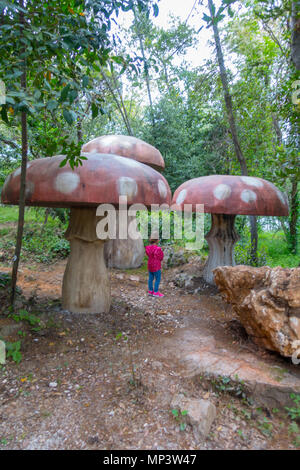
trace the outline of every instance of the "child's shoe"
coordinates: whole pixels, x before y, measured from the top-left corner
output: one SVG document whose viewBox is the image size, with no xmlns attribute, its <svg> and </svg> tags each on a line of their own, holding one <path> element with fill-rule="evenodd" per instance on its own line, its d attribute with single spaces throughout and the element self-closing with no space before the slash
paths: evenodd
<svg viewBox="0 0 300 470">
<path fill-rule="evenodd" d="M 164 294 L 163 294 L 159 292 L 155 292 L 154 291 L 153 296 L 158 297 L 164 297 Z"/>
<path fill-rule="evenodd" d="M 149 289 L 148 294 L 149 296 L 153 296 L 154 292 L 155 291 L 150 291 Z"/>
</svg>

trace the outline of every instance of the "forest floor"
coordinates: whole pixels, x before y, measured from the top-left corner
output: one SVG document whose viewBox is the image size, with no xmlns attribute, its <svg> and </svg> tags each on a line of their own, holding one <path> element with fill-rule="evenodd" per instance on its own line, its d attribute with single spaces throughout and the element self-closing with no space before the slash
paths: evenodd
<svg viewBox="0 0 300 470">
<path fill-rule="evenodd" d="M 8 341 L 22 340 L 22 361 L 17 365 L 10 358 L 0 371 L 0 449 L 155 449 L 159 450 L 234 449 L 296 449 L 300 442 L 299 428 L 288 416 L 284 407 L 264 404 L 248 399 L 245 393 L 239 394 L 242 386 L 230 387 L 225 379 L 231 358 L 243 358 L 255 368 L 275 368 L 281 377 L 273 380 L 271 389 L 281 386 L 286 371 L 300 383 L 299 369 L 273 354 L 258 349 L 240 329 L 230 306 L 225 304 L 215 288 L 204 288 L 194 295 L 174 286 L 174 276 L 182 270 L 198 268 L 192 259 L 186 266 L 164 270 L 161 288 L 166 297 L 159 299 L 147 296 L 147 274 L 144 268 L 133 271 L 111 271 L 112 305 L 110 314 L 83 315 L 73 314 L 63 310 L 60 303 L 61 287 L 66 261 L 60 261 L 50 265 L 22 262 L 18 285 L 23 291 L 18 300 L 18 307 L 38 316 L 41 322 L 36 329 L 26 321 L 16 324 L 4 314 L 4 306 L 0 318 L 0 331 L 6 328 Z M 185 416 L 174 417 L 171 404 L 172 398 L 179 393 L 189 398 L 200 398 L 208 400 L 216 406 L 217 416 L 209 434 L 204 440 L 197 437 Z M 194 367 L 197 355 L 206 358 L 217 351 L 220 357 L 221 381 L 217 382 L 211 377 L 206 378 Z M 0 272 L 9 272 L 10 268 L 3 263 Z M 228 359 L 222 375 L 222 360 Z M 186 420 L 187 426 L 180 426 Z"/>
</svg>

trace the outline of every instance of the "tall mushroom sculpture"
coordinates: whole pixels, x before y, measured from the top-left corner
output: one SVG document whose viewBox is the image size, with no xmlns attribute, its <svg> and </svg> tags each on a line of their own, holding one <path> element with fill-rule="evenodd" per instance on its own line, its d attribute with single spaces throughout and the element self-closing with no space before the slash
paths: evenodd
<svg viewBox="0 0 300 470">
<path fill-rule="evenodd" d="M 131 136 L 119 135 L 105 135 L 96 138 L 83 145 L 82 152 L 84 155 L 88 154 L 101 153 L 118 155 L 132 159 L 148 165 L 157 170 L 163 170 L 165 166 L 163 158 L 161 154 L 156 148 L 140 139 Z M 108 267 L 123 269 L 136 268 L 142 264 L 144 257 L 144 245 L 141 237 L 134 240 L 129 237 L 125 240 L 118 238 L 114 240 L 109 240 L 105 245 L 104 254 Z M 128 216 L 128 225 L 136 223 L 136 217 Z M 165 189 L 161 185 L 161 190 L 164 195 Z"/>
<path fill-rule="evenodd" d="M 218 175 L 212 175 L 196 178 L 185 182 L 175 191 L 172 202 L 172 206 L 182 210 L 185 204 L 192 204 L 192 210 L 196 211 L 196 204 L 203 204 L 205 213 L 211 213 L 212 221 L 211 229 L 205 237 L 208 243 L 210 251 L 203 272 L 204 279 L 210 284 L 214 284 L 213 269 L 219 266 L 235 266 L 234 255 L 234 246 L 239 237 L 234 226 L 235 216 L 238 214 L 242 215 L 271 216 L 287 216 L 289 212 L 288 203 L 282 192 L 273 184 L 261 178 L 244 176 Z"/>
<path fill-rule="evenodd" d="M 97 225 L 101 218 L 96 216 L 96 208 L 101 204 L 110 204 L 118 210 L 120 196 L 126 196 L 128 204 L 144 204 L 147 208 L 154 204 L 170 204 L 171 192 L 168 183 L 162 175 L 148 166 L 129 159 L 114 155 L 93 154 L 88 156 L 83 165 L 72 170 L 68 164 L 63 167 L 59 166 L 65 157 L 59 156 L 38 159 L 28 163 L 26 178 L 26 205 L 31 206 L 56 207 L 71 208 L 70 221 L 65 237 L 69 240 L 71 249 L 63 280 L 62 293 L 62 302 L 65 309 L 75 313 L 94 313 L 109 312 L 111 300 L 110 293 L 110 283 L 103 252 L 104 241 L 98 238 L 96 230 Z M 3 204 L 18 204 L 20 189 L 20 168 L 7 177 L 2 190 L 1 199 Z M 163 186 L 165 191 L 160 191 Z"/>
</svg>

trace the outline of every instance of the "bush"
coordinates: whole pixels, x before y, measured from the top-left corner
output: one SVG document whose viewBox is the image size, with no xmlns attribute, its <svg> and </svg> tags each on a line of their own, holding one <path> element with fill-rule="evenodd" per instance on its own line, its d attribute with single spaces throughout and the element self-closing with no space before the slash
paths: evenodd
<svg viewBox="0 0 300 470">
<path fill-rule="evenodd" d="M 267 255 L 265 249 L 263 248 L 257 251 L 256 262 L 254 262 L 251 256 L 251 242 L 249 239 L 249 241 L 242 243 L 238 243 L 235 248 L 235 261 L 237 265 L 246 265 L 258 267 L 265 266 L 267 263 Z"/>
</svg>

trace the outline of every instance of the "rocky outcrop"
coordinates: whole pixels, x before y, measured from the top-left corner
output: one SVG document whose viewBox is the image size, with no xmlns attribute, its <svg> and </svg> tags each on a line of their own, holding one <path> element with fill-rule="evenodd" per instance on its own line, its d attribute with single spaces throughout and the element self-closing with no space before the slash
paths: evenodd
<svg viewBox="0 0 300 470">
<path fill-rule="evenodd" d="M 255 343 L 268 349 L 279 352 L 283 356 L 290 357 L 299 346 L 300 334 L 300 268 L 286 269 L 279 267 L 273 269 L 269 267 L 254 268 L 247 266 L 227 267 L 219 267 L 214 270 L 214 279 L 224 299 L 232 305 L 244 327 Z"/>
<path fill-rule="evenodd" d="M 168 246 L 164 248 L 164 258 L 163 263 L 166 268 L 170 268 L 179 266 L 187 263 L 187 256 L 183 249 L 176 252 L 175 253 L 175 249 L 171 246 Z"/>
</svg>

